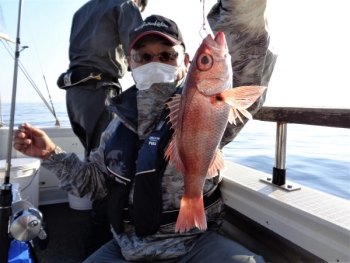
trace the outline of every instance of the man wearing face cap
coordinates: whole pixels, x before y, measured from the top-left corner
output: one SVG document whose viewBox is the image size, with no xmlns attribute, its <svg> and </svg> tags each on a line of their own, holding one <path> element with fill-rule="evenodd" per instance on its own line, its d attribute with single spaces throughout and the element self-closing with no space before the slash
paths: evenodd
<svg viewBox="0 0 350 263">
<path fill-rule="evenodd" d="M 66 154 L 38 129 L 27 124 L 21 125 L 15 135 L 14 148 L 25 154 L 43 159 L 42 165 L 56 174 L 60 181 L 60 187 L 77 196 L 93 199 L 104 197 L 106 192 L 110 192 L 109 218 L 114 239 L 103 246 L 83 262 L 126 262 L 130 261 L 179 262 L 265 262 L 262 257 L 255 254 L 239 244 L 221 235 L 223 205 L 218 185 L 221 177 L 217 176 L 206 180 L 203 192 L 213 192 L 210 198 L 204 198 L 208 227 L 205 231 L 194 228 L 187 232 L 181 234 L 174 231 L 184 185 L 182 174 L 164 160 L 164 147 L 170 140 L 173 132 L 166 118 L 168 114 L 165 104 L 172 95 L 181 93 L 181 87 L 188 67 L 189 57 L 185 52 L 185 43 L 176 23 L 162 16 L 154 15 L 148 17 L 130 33 L 130 42 L 128 62 L 136 84 L 112 100 L 110 110 L 117 114 L 117 118 L 112 121 L 101 137 L 100 147 L 91 153 L 89 163 L 82 163 L 74 153 Z M 23 137 L 28 129 L 34 137 L 43 138 L 45 147 L 39 151 L 30 150 Z M 39 147 L 38 140 L 32 148 Z"/>
</svg>

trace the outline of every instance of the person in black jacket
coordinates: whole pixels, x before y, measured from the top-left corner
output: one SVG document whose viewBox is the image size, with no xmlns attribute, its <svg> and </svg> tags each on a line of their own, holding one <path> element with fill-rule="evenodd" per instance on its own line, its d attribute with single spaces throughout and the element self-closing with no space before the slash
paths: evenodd
<svg viewBox="0 0 350 263">
<path fill-rule="evenodd" d="M 101 135 L 112 119 L 116 117 L 114 113 L 110 112 L 105 108 L 109 105 L 109 99 L 114 97 L 121 92 L 121 86 L 118 80 L 124 76 L 127 70 L 126 53 L 129 43 L 129 31 L 143 21 L 140 12 L 145 10 L 148 0 L 91 0 L 86 3 L 74 14 L 70 34 L 69 56 L 70 62 L 67 72 L 61 74 L 57 83 L 59 87 L 66 90 L 66 107 L 72 130 L 81 142 L 85 150 L 85 160 L 89 157 L 91 150 L 98 147 Z M 106 205 L 108 197 L 104 199 L 94 201 L 92 215 L 96 223 L 108 225 L 106 217 Z"/>
<path fill-rule="evenodd" d="M 263 258 L 237 243 L 221 235 L 223 206 L 223 201 L 221 196 L 206 208 L 208 230 L 201 230 L 194 228 L 183 234 L 174 231 L 175 221 L 162 221 L 166 215 L 179 209 L 181 196 L 184 188 L 183 177 L 173 164 L 166 164 L 165 170 L 154 167 L 154 151 L 143 151 L 162 140 L 163 136 L 153 136 L 153 132 L 161 132 L 165 123 L 161 117 L 165 103 L 180 86 L 186 74 L 189 58 L 185 51 L 185 44 L 175 23 L 161 16 L 150 16 L 132 32 L 129 50 L 129 61 L 136 84 L 113 99 L 113 104 L 110 108 L 118 114 L 118 118 L 113 119 L 101 137 L 100 147 L 90 153 L 91 162 L 81 162 L 75 153 L 66 153 L 51 141 L 43 131 L 27 124 L 21 124 L 14 137 L 14 148 L 24 154 L 43 159 L 42 166 L 56 174 L 60 182 L 60 187 L 72 194 L 93 200 L 105 196 L 108 191 L 112 194 L 109 210 L 113 239 L 83 262 L 125 262 L 129 261 L 176 262 L 240 262 L 265 262 Z M 244 83 L 268 85 L 275 60 L 274 54 L 269 51 L 269 36 L 265 26 L 264 7 L 254 5 L 236 14 L 232 28 L 228 26 L 234 8 L 245 3 L 238 0 L 222 0 L 212 8 L 211 21 L 225 24 L 219 28 L 239 35 L 243 30 L 247 37 L 239 39 L 238 46 L 228 46 L 235 59 L 233 63 L 247 66 L 247 70 L 236 71 L 234 77 L 234 86 Z M 228 125 L 221 141 L 220 149 L 236 136 L 244 124 L 240 123 L 236 126 Z M 221 175 L 206 180 L 203 193 L 217 190 Z M 240 15 L 259 19 L 255 27 L 247 27 L 240 23 Z M 263 104 L 265 97 L 261 98 L 249 108 L 249 112 L 256 112 Z M 145 180 L 147 176 L 153 176 L 158 170 L 161 176 L 161 180 Z M 163 80 L 154 81 L 156 69 L 163 73 Z M 159 216 L 162 212 L 161 222 L 147 220 L 151 213 L 156 220 Z M 231 10 L 227 19 L 221 9 Z M 243 51 L 251 52 L 252 56 L 247 60 Z M 155 202 L 161 211 L 153 210 Z M 146 202 L 155 195 L 154 202 Z M 153 25 L 165 25 L 154 29 Z M 168 31 L 169 26 L 175 29 Z M 251 44 L 243 45 L 246 41 Z M 253 56 L 257 52 L 261 55 Z"/>
<path fill-rule="evenodd" d="M 117 95 L 121 90 L 121 86 L 118 80 L 124 76 L 127 70 L 127 65 L 125 54 L 129 44 L 129 31 L 143 21 L 140 12 L 145 10 L 148 0 L 91 0 L 82 6 L 74 15 L 72 23 L 70 36 L 69 55 L 70 64 L 67 72 L 61 74 L 57 82 L 59 87 L 66 90 L 66 105 L 69 118 L 73 131 L 79 139 L 85 149 L 85 157 L 87 158 L 90 154 L 91 150 L 98 147 L 101 134 L 115 115 L 107 111 L 105 107 L 109 105 L 109 99 Z"/>
<path fill-rule="evenodd" d="M 164 158 L 164 148 L 172 137 L 171 124 L 166 121 L 166 103 L 172 95 L 181 93 L 181 86 L 186 75 L 189 59 L 181 33 L 174 21 L 158 15 L 151 15 L 130 33 L 129 62 L 136 84 L 112 99 L 110 110 L 116 112 L 118 117 L 112 120 L 102 136 L 100 146 L 90 154 L 91 162 L 81 162 L 75 153 L 66 153 L 56 145 L 40 130 L 27 124 L 20 125 L 19 130 L 15 132 L 14 148 L 27 155 L 43 159 L 42 166 L 57 175 L 61 188 L 77 196 L 84 196 L 93 200 L 110 193 L 110 200 L 108 208 L 108 214 L 114 238 L 87 258 L 83 263 L 104 262 L 134 262 L 141 261 L 164 262 L 200 262 L 265 263 L 264 259 L 241 245 L 222 235 L 224 204 L 218 185 L 222 177 L 219 175 L 206 179 L 203 188 L 203 200 L 207 223 L 207 229 L 192 228 L 182 233 L 177 233 L 175 226 L 180 206 L 180 200 L 185 187 L 182 173 L 176 169 L 176 165 L 167 162 Z M 233 132 L 234 128 L 230 126 L 226 128 Z M 261 105 L 262 100 L 256 104 Z"/>
</svg>

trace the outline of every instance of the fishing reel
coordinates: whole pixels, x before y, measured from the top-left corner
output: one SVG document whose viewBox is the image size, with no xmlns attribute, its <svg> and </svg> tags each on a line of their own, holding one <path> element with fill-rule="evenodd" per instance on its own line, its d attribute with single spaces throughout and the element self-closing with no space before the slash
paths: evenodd
<svg viewBox="0 0 350 263">
<path fill-rule="evenodd" d="M 42 220 L 42 215 L 40 211 L 33 206 L 30 202 L 24 200 L 20 200 L 12 203 L 12 209 L 13 213 L 10 220 L 10 226 L 9 231 L 12 237 L 18 241 L 26 242 L 32 240 L 37 237 L 42 240 L 46 239 L 47 235 L 43 227 Z"/>
</svg>

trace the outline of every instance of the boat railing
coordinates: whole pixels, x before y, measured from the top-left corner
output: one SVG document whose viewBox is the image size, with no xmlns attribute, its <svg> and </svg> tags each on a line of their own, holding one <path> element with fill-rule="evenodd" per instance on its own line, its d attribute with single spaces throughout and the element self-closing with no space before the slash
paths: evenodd
<svg viewBox="0 0 350 263">
<path fill-rule="evenodd" d="M 322 126 L 337 128 L 350 128 L 350 109 L 326 108 L 310 108 L 288 107 L 263 107 L 252 117 L 256 120 L 272 122 L 277 122 L 276 136 L 275 157 L 275 165 L 273 168 L 273 172 L 272 177 L 262 178 L 261 180 L 267 183 L 283 188 L 288 191 L 300 190 L 300 187 L 286 180 L 286 160 L 287 124 L 300 124 Z"/>
<path fill-rule="evenodd" d="M 274 122 L 281 123 L 304 124 L 309 125 L 324 126 L 338 128 L 350 128 L 350 109 L 346 108 L 314 108 L 292 107 L 278 107 L 264 106 L 252 117 L 256 120 Z"/>
<path fill-rule="evenodd" d="M 335 196 L 309 187 L 285 180 L 287 128 L 287 124 L 300 124 L 344 128 L 350 128 L 350 109 L 310 108 L 275 107 L 263 107 L 253 116 L 254 120 L 273 122 L 277 123 L 275 165 L 272 175 L 240 164 L 228 161 L 226 162 L 227 168 L 224 173 L 220 188 L 226 207 L 224 230 L 227 236 L 263 256 L 266 262 L 281 262 L 285 263 L 304 262 L 349 262 L 350 210 L 350 200 Z"/>
</svg>

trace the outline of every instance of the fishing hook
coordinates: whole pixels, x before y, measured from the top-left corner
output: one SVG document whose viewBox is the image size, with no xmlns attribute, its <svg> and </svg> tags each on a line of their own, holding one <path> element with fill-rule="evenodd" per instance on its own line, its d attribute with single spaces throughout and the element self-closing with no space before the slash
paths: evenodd
<svg viewBox="0 0 350 263">
<path fill-rule="evenodd" d="M 205 5 L 205 1 L 203 0 L 203 8 L 202 12 L 203 16 L 203 22 L 202 26 L 199 31 L 199 34 L 202 39 L 204 39 L 204 38 L 201 33 L 202 29 L 203 30 L 207 33 L 207 35 L 209 34 L 206 29 L 205 26 L 206 22 L 205 24 L 205 8 L 204 10 Z M 202 0 L 199 1 L 202 2 Z"/>
</svg>

